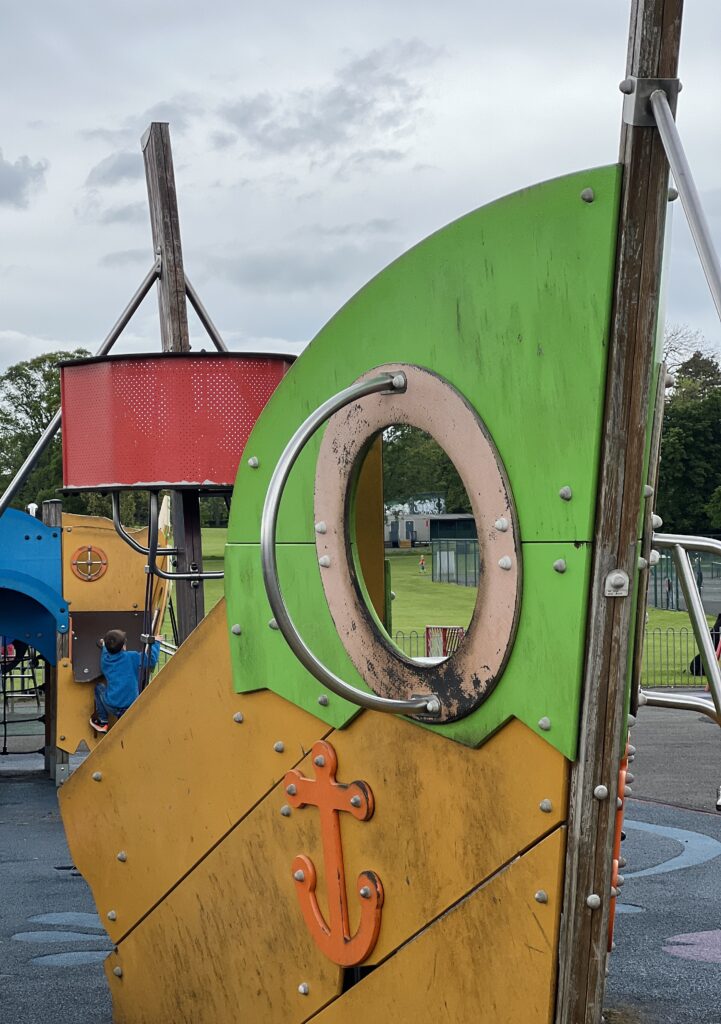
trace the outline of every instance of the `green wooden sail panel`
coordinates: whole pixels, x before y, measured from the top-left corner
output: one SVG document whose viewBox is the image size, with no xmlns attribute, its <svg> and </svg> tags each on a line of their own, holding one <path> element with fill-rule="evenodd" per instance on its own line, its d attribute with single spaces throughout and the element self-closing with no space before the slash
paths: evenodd
<svg viewBox="0 0 721 1024">
<path fill-rule="evenodd" d="M 376 366 L 399 361 L 428 369 L 446 378 L 482 418 L 503 460 L 517 509 L 523 558 L 523 588 L 517 636 L 502 678 L 489 698 L 466 718 L 434 729 L 461 743 L 477 746 L 509 718 L 517 717 L 571 759 L 575 755 L 598 469 L 619 201 L 620 168 L 615 165 L 573 174 L 522 190 L 473 212 L 435 233 L 395 261 L 357 293 L 316 336 L 278 387 L 255 426 L 239 468 L 229 524 L 225 576 L 229 623 L 242 629 L 230 636 L 235 691 L 271 689 L 336 728 L 358 713 L 357 707 L 330 693 L 326 707 L 317 702 L 322 689 L 294 657 L 281 634 L 268 626 L 272 615 L 263 586 L 259 551 L 260 517 L 271 473 L 291 436 L 311 411 Z M 313 504 L 315 469 L 322 430 L 298 459 L 287 484 L 278 519 L 278 560 L 281 583 L 291 614 L 305 640 L 324 663 L 354 687 L 367 689 L 335 630 L 322 587 L 315 543 Z M 567 564 L 562 575 L 552 568 L 560 558 Z M 558 492 L 570 486 L 572 499 L 563 501 Z"/>
</svg>

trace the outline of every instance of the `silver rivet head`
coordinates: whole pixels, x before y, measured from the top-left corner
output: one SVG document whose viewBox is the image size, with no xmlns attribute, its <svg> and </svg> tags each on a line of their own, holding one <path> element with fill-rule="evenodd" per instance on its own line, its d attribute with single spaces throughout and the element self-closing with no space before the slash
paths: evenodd
<svg viewBox="0 0 721 1024">
<path fill-rule="evenodd" d="M 283 741 L 275 741 L 273 748 L 275 752 L 280 753 L 284 752 L 285 749 Z"/>
<path fill-rule="evenodd" d="M 92 777 L 93 781 L 100 782 L 102 779 L 102 773 L 99 771 L 97 771 L 92 774 Z"/>
<path fill-rule="evenodd" d="M 363 886 L 359 891 L 360 896 L 365 899 L 369 899 L 371 895 L 371 889 L 367 886 Z"/>
<path fill-rule="evenodd" d="M 586 898 L 586 903 L 589 908 L 593 910 L 599 909 L 601 905 L 601 899 L 599 895 L 592 893 Z"/>
<path fill-rule="evenodd" d="M 259 468 L 259 460 L 256 456 L 251 456 L 248 460 L 248 464 L 250 468 L 255 469 Z"/>
<path fill-rule="evenodd" d="M 620 810 L 623 806 L 623 800 L 619 797 L 617 797 L 616 802 L 616 808 Z"/>
<path fill-rule="evenodd" d="M 280 812 L 282 816 L 287 817 L 291 816 L 291 808 L 288 804 L 281 806 Z"/>
<path fill-rule="evenodd" d="M 394 389 L 398 390 L 402 389 L 406 387 L 407 381 L 405 374 L 399 373 L 393 377 L 392 381 L 392 385 Z"/>
<path fill-rule="evenodd" d="M 567 562 L 563 559 L 557 559 L 553 564 L 553 568 L 557 573 L 562 574 L 566 572 L 567 568 Z"/>
<path fill-rule="evenodd" d="M 635 82 L 631 79 L 623 79 L 619 84 L 619 89 L 623 94 L 628 95 L 632 94 L 635 89 Z"/>
<path fill-rule="evenodd" d="M 654 488 L 648 484 L 644 484 L 644 497 L 647 498 L 652 497 L 654 493 Z"/>
<path fill-rule="evenodd" d="M 621 856 L 618 860 L 618 864 L 619 868 L 622 868 L 626 866 L 627 862 L 625 857 Z"/>
<path fill-rule="evenodd" d="M 548 904 L 548 893 L 544 890 L 538 890 L 534 895 L 535 901 L 542 904 Z"/>
<path fill-rule="evenodd" d="M 111 911 L 108 911 L 106 917 L 107 915 L 108 920 L 113 921 L 117 920 L 117 914 L 114 910 L 110 910 Z"/>
<path fill-rule="evenodd" d="M 551 727 L 551 721 L 547 716 L 543 716 L 538 723 L 539 728 L 543 731 L 550 731 Z"/>
<path fill-rule="evenodd" d="M 633 728 L 636 723 L 636 717 L 632 714 L 627 715 L 627 724 L 629 728 Z M 635 753 L 635 747 L 633 752 Z"/>
<path fill-rule="evenodd" d="M 599 785 L 595 787 L 593 795 L 597 800 L 602 801 L 608 798 L 609 793 L 608 788 L 604 785 Z"/>
<path fill-rule="evenodd" d="M 568 502 L 572 500 L 572 491 L 571 487 L 566 485 L 562 487 L 559 491 L 559 497 L 564 501 Z"/>
<path fill-rule="evenodd" d="M 632 773 L 627 771 L 626 774 L 626 782 L 629 783 L 633 783 L 635 779 L 635 777 Z"/>
<path fill-rule="evenodd" d="M 678 190 L 674 187 L 669 187 L 668 192 L 668 201 L 673 202 L 678 198 L 679 194 Z"/>
<path fill-rule="evenodd" d="M 666 373 L 664 381 L 664 388 L 668 389 L 674 386 L 675 382 L 675 378 L 671 373 Z"/>
<path fill-rule="evenodd" d="M 243 723 L 244 717 L 242 712 L 239 711 L 233 714 L 233 721 L 238 724 Z"/>
<path fill-rule="evenodd" d="M 293 782 L 286 787 L 287 794 L 293 796 L 297 794 L 297 787 Z"/>
<path fill-rule="evenodd" d="M 506 517 L 501 517 L 495 521 L 495 529 L 501 532 L 507 532 L 509 528 L 509 522 Z"/>
<path fill-rule="evenodd" d="M 546 813 L 550 813 L 552 810 L 552 800 L 545 798 L 539 803 L 539 808 L 542 812 Z"/>
<path fill-rule="evenodd" d="M 325 568 L 330 567 L 331 563 L 331 559 L 328 555 L 324 555 L 319 558 L 318 563 L 321 567 Z"/>
<path fill-rule="evenodd" d="M 616 884 L 619 889 L 622 888 L 625 883 L 625 877 L 619 874 L 616 880 Z"/>
<path fill-rule="evenodd" d="M 660 529 L 663 525 L 663 521 L 661 517 L 656 514 L 652 514 L 652 525 L 654 530 Z"/>
<path fill-rule="evenodd" d="M 629 796 L 633 794 L 633 791 L 630 786 L 626 785 L 624 785 L 624 797 Z"/>
<path fill-rule="evenodd" d="M 595 198 L 595 194 L 593 188 L 584 188 L 581 193 L 580 196 L 583 201 L 584 202 L 589 204 L 593 202 Z"/>
<path fill-rule="evenodd" d="M 329 702 L 328 696 L 324 694 L 318 695 L 317 702 L 322 707 L 328 706 Z"/>
<path fill-rule="evenodd" d="M 362 802 L 360 797 L 357 794 L 350 798 L 350 803 L 353 807 L 357 808 L 361 807 Z"/>
<path fill-rule="evenodd" d="M 237 623 L 232 625 L 231 630 L 232 634 L 235 635 L 241 635 L 242 631 L 241 625 Z"/>
<path fill-rule="evenodd" d="M 511 558 L 507 555 L 498 560 L 498 564 L 500 568 L 507 571 L 511 569 L 513 564 Z"/>
<path fill-rule="evenodd" d="M 660 561 L 660 553 L 658 550 L 652 549 L 649 556 L 649 565 L 653 566 L 657 565 Z"/>
<path fill-rule="evenodd" d="M 637 568 L 642 571 L 648 568 L 648 562 L 643 556 L 639 556 L 637 562 Z"/>
<path fill-rule="evenodd" d="M 323 767 L 325 764 L 325 757 L 322 755 L 317 755 L 313 760 L 314 764 L 319 767 Z"/>
<path fill-rule="evenodd" d="M 117 854 L 117 860 L 122 863 L 125 863 L 127 860 L 127 854 L 126 852 L 121 850 Z"/>
<path fill-rule="evenodd" d="M 298 869 L 293 874 L 294 879 L 298 882 L 304 882 L 305 878 L 304 870 Z"/>
<path fill-rule="evenodd" d="M 123 976 L 123 969 L 119 966 L 117 966 L 113 968 L 113 975 L 119 978 Z"/>
<path fill-rule="evenodd" d="M 298 985 L 298 992 L 302 995 L 308 995 L 309 991 L 309 985 L 304 982 Z"/>
<path fill-rule="evenodd" d="M 628 756 L 635 755 L 636 753 L 636 748 L 632 744 L 628 744 L 626 752 Z"/>
<path fill-rule="evenodd" d="M 314 529 L 317 534 L 325 534 L 327 531 L 327 525 L 324 521 L 320 521 L 316 523 Z"/>
<path fill-rule="evenodd" d="M 429 698 L 426 704 L 426 712 L 429 714 L 436 715 L 440 713 L 441 709 L 441 704 L 439 699 L 436 696 Z"/>
<path fill-rule="evenodd" d="M 275 618 L 273 618 L 269 620 L 268 625 L 271 630 L 278 630 L 279 628 L 278 624 Z"/>
</svg>

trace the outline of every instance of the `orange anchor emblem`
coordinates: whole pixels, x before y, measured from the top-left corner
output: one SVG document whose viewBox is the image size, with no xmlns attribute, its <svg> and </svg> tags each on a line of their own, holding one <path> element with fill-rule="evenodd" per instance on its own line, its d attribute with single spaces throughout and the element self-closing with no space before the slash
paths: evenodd
<svg viewBox="0 0 721 1024">
<path fill-rule="evenodd" d="M 344 967 L 358 965 L 368 957 L 375 945 L 379 934 L 384 896 L 382 883 L 375 873 L 366 870 L 357 877 L 356 888 L 361 910 L 360 924 L 355 934 L 350 936 L 348 904 L 340 830 L 339 813 L 348 812 L 360 821 L 368 821 L 374 813 L 374 798 L 369 786 L 360 780 L 345 785 L 336 781 L 337 756 L 332 746 L 324 741 L 317 741 L 312 748 L 313 763 L 316 768 L 316 779 L 307 778 L 294 768 L 285 775 L 284 783 L 289 802 L 295 808 L 317 806 L 320 812 L 327 895 L 330 923 L 326 923 L 316 897 L 317 874 L 313 862 L 305 855 L 298 855 L 293 860 L 292 869 L 301 908 L 308 928 L 323 953 L 332 961 Z"/>
</svg>

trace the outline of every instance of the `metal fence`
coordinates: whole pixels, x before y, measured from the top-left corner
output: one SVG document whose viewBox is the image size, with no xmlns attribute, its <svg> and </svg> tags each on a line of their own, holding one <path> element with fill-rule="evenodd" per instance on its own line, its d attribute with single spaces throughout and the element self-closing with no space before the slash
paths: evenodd
<svg viewBox="0 0 721 1024">
<path fill-rule="evenodd" d="M 463 586 L 472 587 L 477 587 L 479 583 L 480 571 L 479 543 L 477 539 L 435 539 L 431 541 L 432 555 L 432 582 L 453 583 Z"/>
<path fill-rule="evenodd" d="M 651 568 L 649 576 L 648 599 L 649 606 L 666 610 L 687 611 L 686 605 L 670 551 L 662 550 L 658 564 Z M 717 614 L 721 609 L 721 562 L 706 553 L 692 553 L 691 562 L 705 610 L 711 614 Z"/>
<path fill-rule="evenodd" d="M 705 685 L 705 677 L 693 673 L 693 664 L 698 654 L 698 649 L 692 629 L 685 627 L 677 627 L 645 629 L 642 671 L 642 685 L 648 688 L 671 687 L 699 687 Z M 393 633 L 394 642 L 408 657 L 415 658 L 423 657 L 425 653 L 424 632 L 413 630 L 406 632 L 398 630 Z"/>
</svg>

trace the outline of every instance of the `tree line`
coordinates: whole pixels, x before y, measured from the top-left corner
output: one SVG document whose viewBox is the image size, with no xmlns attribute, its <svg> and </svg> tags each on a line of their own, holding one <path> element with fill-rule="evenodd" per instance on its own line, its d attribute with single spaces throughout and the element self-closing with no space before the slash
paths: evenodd
<svg viewBox="0 0 721 1024">
<path fill-rule="evenodd" d="M 705 535 L 721 533 L 721 367 L 717 356 L 700 333 L 684 325 L 667 327 L 663 356 L 676 381 L 667 393 L 661 447 L 660 477 L 656 508 L 669 532 Z M 84 348 L 48 353 L 14 365 L 0 375 L 0 493 L 6 487 L 60 406 L 59 362 L 90 355 Z M 438 511 L 467 514 L 472 508 L 456 468 L 440 445 L 426 433 L 405 425 L 396 425 L 383 432 L 383 472 L 385 505 L 401 506 L 420 496 L 437 496 Z M 58 433 L 16 495 L 13 505 L 19 508 L 56 497 L 62 486 L 62 438 Z M 110 497 L 92 493 L 73 493 L 63 497 L 65 511 L 82 514 L 111 516 Z M 134 526 L 147 523 L 147 496 L 142 492 L 123 492 L 120 510 L 124 524 Z M 228 518 L 224 499 L 215 497 L 201 501 L 202 525 L 224 525 Z"/>
</svg>

